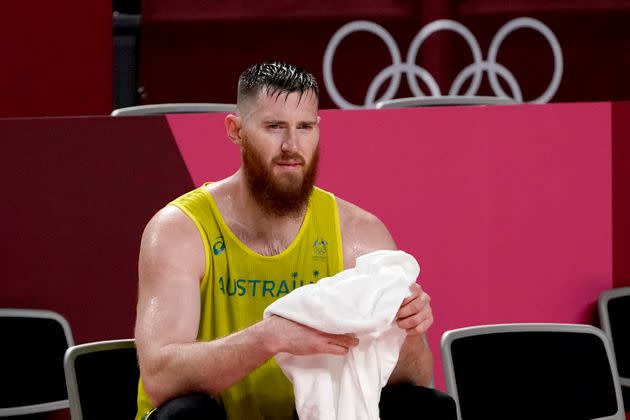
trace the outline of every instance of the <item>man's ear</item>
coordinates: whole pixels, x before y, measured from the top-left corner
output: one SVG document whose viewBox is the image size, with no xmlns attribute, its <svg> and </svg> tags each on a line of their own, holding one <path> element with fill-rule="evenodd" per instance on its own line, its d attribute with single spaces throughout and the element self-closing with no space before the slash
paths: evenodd
<svg viewBox="0 0 630 420">
<path fill-rule="evenodd" d="M 234 144 L 240 145 L 242 141 L 241 134 L 241 118 L 234 114 L 228 114 L 225 119 L 225 124 L 227 135 Z"/>
</svg>

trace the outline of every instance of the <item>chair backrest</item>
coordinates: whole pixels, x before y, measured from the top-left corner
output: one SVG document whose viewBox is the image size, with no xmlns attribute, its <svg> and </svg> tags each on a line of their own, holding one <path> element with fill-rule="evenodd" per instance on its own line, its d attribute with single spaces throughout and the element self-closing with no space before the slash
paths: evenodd
<svg viewBox="0 0 630 420">
<path fill-rule="evenodd" d="M 441 343 L 443 366 L 448 393 L 456 400 L 459 419 L 611 419 L 625 420 L 624 408 L 614 360 L 609 343 L 601 330 L 587 325 L 563 324 L 503 324 L 471 327 L 448 331 L 443 334 Z"/>
<path fill-rule="evenodd" d="M 159 115 L 183 113 L 207 113 L 230 112 L 236 112 L 236 104 L 218 103 L 168 103 L 162 104 L 140 105 L 116 109 L 112 111 L 111 116 L 136 116 Z"/>
<path fill-rule="evenodd" d="M 390 108 L 425 107 L 446 106 L 460 106 L 483 105 L 507 105 L 521 103 L 516 100 L 508 97 L 484 96 L 426 96 L 424 97 L 414 97 L 402 98 L 380 101 L 375 104 L 375 108 L 379 109 Z"/>
<path fill-rule="evenodd" d="M 0 395 L 0 417 L 21 415 L 58 410 L 68 407 L 68 399 L 64 380 L 63 359 L 66 349 L 74 344 L 70 327 L 66 319 L 61 315 L 53 311 L 32 309 L 10 309 L 0 308 L 0 329 L 2 336 L 2 344 L 0 352 L 0 381 L 2 385 Z"/>
<path fill-rule="evenodd" d="M 612 289 L 601 293 L 598 302 L 598 309 L 601 325 L 612 346 L 616 361 L 621 385 L 625 387 L 630 387 L 630 287 Z"/>
<path fill-rule="evenodd" d="M 137 409 L 136 399 L 139 374 L 134 340 L 130 339 L 95 342 L 69 347 L 65 355 L 64 364 L 72 420 L 119 419 L 131 419 L 135 417 Z"/>
</svg>

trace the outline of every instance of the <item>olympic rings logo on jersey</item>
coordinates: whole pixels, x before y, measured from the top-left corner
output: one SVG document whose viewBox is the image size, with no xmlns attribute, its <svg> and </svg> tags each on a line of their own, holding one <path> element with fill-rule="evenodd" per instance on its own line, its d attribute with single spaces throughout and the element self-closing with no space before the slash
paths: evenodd
<svg viewBox="0 0 630 420">
<path fill-rule="evenodd" d="M 416 64 L 417 54 L 423 42 L 434 33 L 445 30 L 453 31 L 460 35 L 468 44 L 473 56 L 473 63 L 465 67 L 455 78 L 449 90 L 449 95 L 459 95 L 464 82 L 472 76 L 471 84 L 464 95 L 475 95 L 480 86 L 483 73 L 487 72 L 490 85 L 496 96 L 503 97 L 511 97 L 520 102 L 524 99 L 518 82 L 510 71 L 496 61 L 497 55 L 501 44 L 510 33 L 521 28 L 530 28 L 542 34 L 550 45 L 554 60 L 554 71 L 549 85 L 540 97 L 529 102 L 534 103 L 547 103 L 553 98 L 559 86 L 563 71 L 563 58 L 559 42 L 553 32 L 542 22 L 534 18 L 522 17 L 511 20 L 498 30 L 489 47 L 487 60 L 483 60 L 481 49 L 477 40 L 469 29 L 456 21 L 444 19 L 432 22 L 421 29 L 414 38 L 409 48 L 406 62 L 401 62 L 401 53 L 392 35 L 380 25 L 369 21 L 353 21 L 341 27 L 330 40 L 325 51 L 323 63 L 324 82 L 329 95 L 335 104 L 341 108 L 373 108 L 376 102 L 392 99 L 398 90 L 402 74 L 406 75 L 409 87 L 415 96 L 425 96 L 418 83 L 417 78 L 421 79 L 427 86 L 432 96 L 442 96 L 440 88 L 431 74 L 424 68 Z M 363 106 L 348 102 L 339 92 L 333 80 L 332 64 L 337 48 L 343 39 L 352 33 L 362 31 L 369 32 L 377 36 L 386 44 L 393 62 L 377 74 L 369 86 Z M 376 95 L 383 83 L 391 77 L 391 82 L 382 97 L 377 100 Z M 501 76 L 507 84 L 511 92 L 510 96 L 502 89 L 497 76 Z"/>
</svg>

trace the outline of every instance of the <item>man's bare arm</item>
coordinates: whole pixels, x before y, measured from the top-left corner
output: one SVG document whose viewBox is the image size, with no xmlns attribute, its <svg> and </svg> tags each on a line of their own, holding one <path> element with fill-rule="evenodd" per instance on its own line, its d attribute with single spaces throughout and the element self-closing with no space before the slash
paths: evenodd
<svg viewBox="0 0 630 420">
<path fill-rule="evenodd" d="M 196 391 L 212 394 L 221 392 L 237 382 L 278 352 L 301 354 L 323 353 L 342 354 L 357 343 L 355 338 L 322 333 L 280 317 L 272 317 L 226 337 L 207 342 L 198 342 L 197 337 L 200 314 L 200 296 L 199 285 L 205 271 L 205 253 L 199 232 L 193 222 L 177 208 L 170 205 L 156 214 L 146 227 L 141 244 L 139 263 L 139 291 L 135 335 L 143 383 L 149 397 L 156 407 L 174 397 Z"/>
<path fill-rule="evenodd" d="M 397 320 L 400 327 L 406 330 L 408 335 L 401 349 L 399 359 L 396 366 L 389 379 L 389 383 L 398 383 L 409 382 L 417 385 L 428 386 L 432 385 L 433 379 L 433 358 L 424 334 L 432 322 L 432 315 L 429 303 L 430 299 L 421 289 L 419 285 L 413 285 L 411 290 L 412 295 L 404 300 L 397 315 Z M 342 236 L 344 261 L 344 269 L 355 267 L 357 257 L 378 250 L 397 250 L 396 244 L 386 227 L 377 217 L 344 200 L 337 199 L 338 203 Z"/>
<path fill-rule="evenodd" d="M 410 383 L 427 387 L 433 387 L 433 357 L 429 347 L 426 341 L 426 337 L 423 333 L 422 335 L 408 335 L 401 349 L 398 362 L 388 381 L 389 384 L 402 383 Z"/>
<path fill-rule="evenodd" d="M 407 337 L 401 349 L 398 363 L 389 380 L 390 383 L 409 382 L 419 385 L 428 386 L 433 386 L 433 359 L 426 340 L 426 332 L 433 322 L 433 316 L 429 297 L 417 283 L 411 286 L 411 295 L 405 298 L 397 314 L 397 322 L 399 327 L 407 331 Z"/>
</svg>

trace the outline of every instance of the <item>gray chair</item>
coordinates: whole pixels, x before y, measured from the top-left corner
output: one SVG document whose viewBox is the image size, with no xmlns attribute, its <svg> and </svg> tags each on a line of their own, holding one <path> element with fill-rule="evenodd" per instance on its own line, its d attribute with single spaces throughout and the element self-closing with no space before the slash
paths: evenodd
<svg viewBox="0 0 630 420">
<path fill-rule="evenodd" d="M 375 108 L 379 109 L 392 108 L 427 107 L 444 106 L 461 106 L 484 105 L 508 105 L 517 104 L 521 103 L 509 97 L 481 96 L 426 96 L 424 97 L 414 97 L 402 98 L 380 101 L 375 104 Z"/>
<path fill-rule="evenodd" d="M 2 344 L 0 352 L 0 381 L 2 385 L 0 395 L 0 417 L 14 416 L 47 412 L 63 409 L 69 406 L 64 377 L 63 359 L 66 349 L 74 344 L 71 329 L 66 319 L 58 313 L 49 310 L 0 308 L 0 329 L 2 336 Z"/>
<path fill-rule="evenodd" d="M 598 300 L 598 309 L 601 326 L 609 341 L 612 345 L 613 351 L 618 369 L 620 383 L 622 387 L 622 392 L 625 406 L 630 408 L 630 287 L 625 287 L 608 290 L 601 293 Z"/>
<path fill-rule="evenodd" d="M 140 105 L 116 109 L 112 111 L 111 116 L 136 116 L 159 115 L 183 113 L 228 113 L 236 111 L 236 105 L 224 103 L 169 103 L 165 104 Z"/>
<path fill-rule="evenodd" d="M 70 405 L 71 416 L 73 420 L 89 420 L 134 418 L 137 410 L 136 400 L 139 375 L 135 345 L 135 341 L 130 339 L 94 342 L 78 345 L 68 348 L 65 355 L 64 362 L 65 375 Z"/>
<path fill-rule="evenodd" d="M 624 409 L 615 361 L 608 341 L 602 331 L 592 326 L 572 324 L 501 324 L 463 328 L 445 332 L 441 340 L 442 358 L 447 390 L 457 403 L 458 419 L 594 419 L 625 420 Z"/>
</svg>

